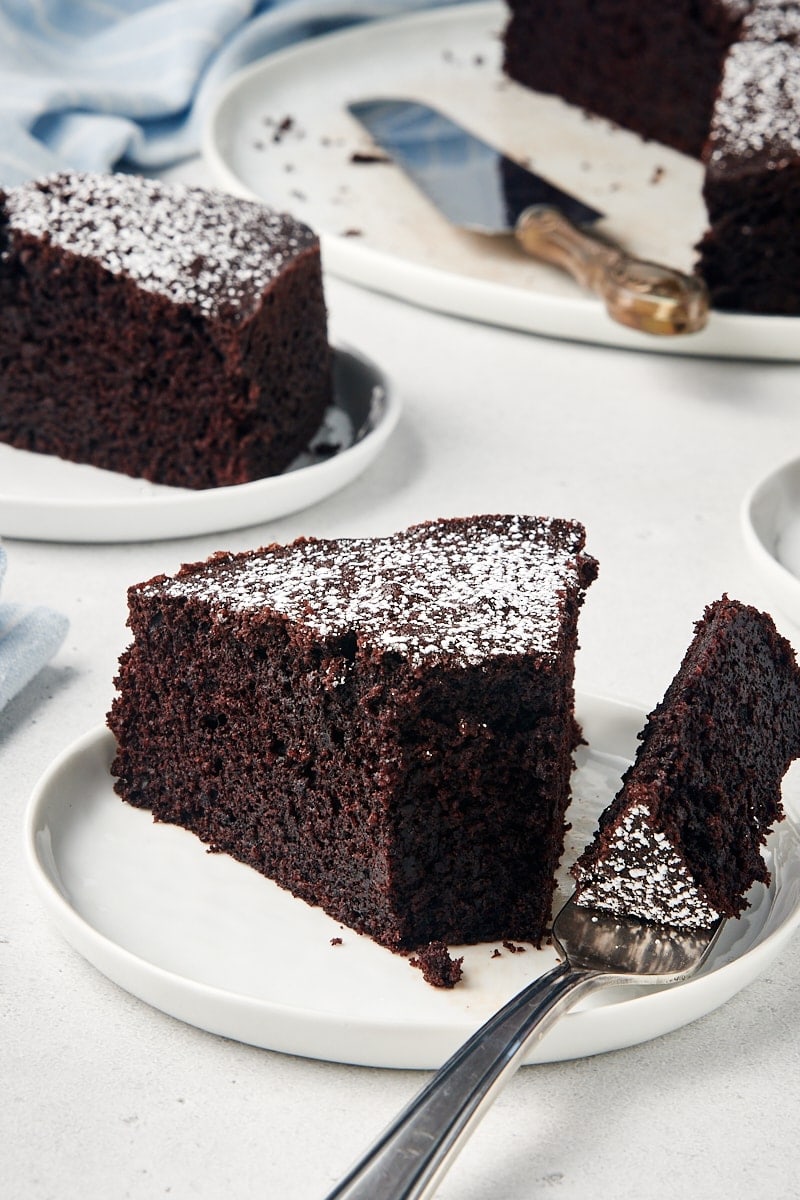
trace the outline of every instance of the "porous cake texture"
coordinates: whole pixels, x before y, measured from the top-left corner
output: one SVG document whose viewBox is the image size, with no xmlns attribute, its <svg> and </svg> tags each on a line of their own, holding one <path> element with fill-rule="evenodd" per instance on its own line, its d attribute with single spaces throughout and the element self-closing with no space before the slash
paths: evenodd
<svg viewBox="0 0 800 1200">
<path fill-rule="evenodd" d="M 0 440 L 19 448 L 54 455 L 165 484 L 195 489 L 238 484 L 282 471 L 307 444 L 319 426 L 331 395 L 331 372 L 318 240 L 311 230 L 288 215 L 219 193 L 127 175 L 65 173 L 0 193 Z"/>
<path fill-rule="evenodd" d="M 800 159 L 800 4 L 788 0 L 666 0 L 656 5 L 630 0 L 510 0 L 510 18 L 505 35 L 505 70 L 514 80 L 536 90 L 553 94 L 703 161 L 705 165 L 704 197 L 710 222 L 699 247 L 698 267 L 716 308 L 792 315 L 800 312 L 798 277 L 800 238 L 796 220 Z"/>
<path fill-rule="evenodd" d="M 770 616 L 725 596 L 707 607 L 675 678 L 640 735 L 641 746 L 616 798 L 602 815 L 597 834 L 573 868 L 577 902 L 586 907 L 682 929 L 708 928 L 720 917 L 736 917 L 746 908 L 748 890 L 756 882 L 769 883 L 769 873 L 761 852 L 769 829 L 782 818 L 781 781 L 792 760 L 800 754 L 800 674 L 791 645 L 778 634 Z"/>
<path fill-rule="evenodd" d="M 573 751 L 580 737 L 574 715 L 573 677 L 578 611 L 598 564 L 584 552 L 584 529 L 578 522 L 526 516 L 485 516 L 431 521 L 383 539 L 299 540 L 237 555 L 222 554 L 130 589 L 132 644 L 122 657 L 109 724 L 117 738 L 116 789 L 125 800 L 193 831 L 214 849 L 228 852 L 339 920 L 396 950 L 509 937 L 539 943 L 549 924 L 556 866 L 562 851 Z"/>
</svg>

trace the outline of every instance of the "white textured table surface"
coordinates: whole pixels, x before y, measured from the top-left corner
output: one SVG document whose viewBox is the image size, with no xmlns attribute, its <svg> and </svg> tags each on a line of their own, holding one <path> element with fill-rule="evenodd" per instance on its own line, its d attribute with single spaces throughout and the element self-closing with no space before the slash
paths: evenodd
<svg viewBox="0 0 800 1200">
<path fill-rule="evenodd" d="M 320 1198 L 422 1082 L 419 1074 L 333 1065 L 261 1051 L 198 1031 L 153 1010 L 111 984 L 68 947 L 54 929 L 31 888 L 21 850 L 23 810 L 39 774 L 62 748 L 105 717 L 118 655 L 126 644 L 125 593 L 129 584 L 221 548 L 239 549 L 296 536 L 382 534 L 435 515 L 519 511 L 579 517 L 602 569 L 583 610 L 578 688 L 653 705 L 673 674 L 704 604 L 723 593 L 770 608 L 743 550 L 738 524 L 740 499 L 749 484 L 800 450 L 800 367 L 649 356 L 544 340 L 435 315 L 328 280 L 332 336 L 357 347 L 384 366 L 405 401 L 402 423 L 381 459 L 354 485 L 313 509 L 262 527 L 178 542 L 94 547 L 9 541 L 4 597 L 26 603 L 51 602 L 69 615 L 72 630 L 56 660 L 0 717 L 0 994 L 4 1021 L 0 1041 L 0 1193 L 19 1200 L 102 1200 Z M 800 1105 L 800 943 L 795 939 L 770 971 L 721 1009 L 676 1033 L 632 1049 L 586 1060 L 523 1069 L 505 1091 L 440 1189 L 442 1200 L 692 1197 L 800 1196 L 796 1114 Z M 782 630 L 798 645 L 800 633 L 778 618 Z"/>
</svg>

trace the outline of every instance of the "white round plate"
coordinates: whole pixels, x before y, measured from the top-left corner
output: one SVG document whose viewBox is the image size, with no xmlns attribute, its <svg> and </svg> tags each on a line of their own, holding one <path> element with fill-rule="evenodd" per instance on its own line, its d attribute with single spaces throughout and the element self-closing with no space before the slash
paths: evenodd
<svg viewBox="0 0 800 1200">
<path fill-rule="evenodd" d="M 535 333 L 658 352 L 798 360 L 800 353 L 797 318 L 714 313 L 705 331 L 692 336 L 658 337 L 636 333 L 610 320 L 601 302 L 586 293 L 562 272 L 526 257 L 509 239 L 493 239 L 452 229 L 393 164 L 353 162 L 353 155 L 375 149 L 346 107 L 350 101 L 383 95 L 419 99 L 439 107 L 473 131 L 608 215 L 599 227 L 638 254 L 689 271 L 706 219 L 701 193 L 702 167 L 698 162 L 550 97 L 523 88 L 502 77 L 500 35 L 506 19 L 505 6 L 496 2 L 454 7 L 374 22 L 305 42 L 267 57 L 233 77 L 217 98 L 205 129 L 203 153 L 214 179 L 229 191 L 293 212 L 320 232 L 326 269 L 335 275 L 436 310 Z"/>
<path fill-rule="evenodd" d="M 800 458 L 783 465 L 754 486 L 744 498 L 741 516 L 743 537 L 752 560 L 763 582 L 773 597 L 777 607 L 796 624 L 800 626 Z"/>
<path fill-rule="evenodd" d="M 453 949 L 464 956 L 464 979 L 450 992 L 430 987 L 407 961 L 344 927 L 227 856 L 210 854 L 201 842 L 183 829 L 153 822 L 149 813 L 122 803 L 111 788 L 112 735 L 98 727 L 62 754 L 45 774 L 32 797 L 26 817 L 26 849 L 36 887 L 65 938 L 106 976 L 157 1008 L 198 1027 L 253 1045 L 322 1059 L 386 1067 L 435 1068 L 518 989 L 556 963 L 553 949 L 516 951 L 487 944 Z M 759 974 L 787 940 L 800 914 L 800 843 L 794 818 L 783 822 L 769 840 L 767 855 L 773 878 L 770 888 L 757 887 L 743 919 L 729 923 L 701 975 L 673 989 L 627 988 L 606 991 L 568 1013 L 529 1056 L 532 1063 L 593 1054 L 635 1044 L 681 1026 L 720 1005 Z M 591 836 L 599 811 L 608 803 L 633 752 L 645 716 L 638 709 L 606 699 L 581 696 L 577 711 L 591 748 L 579 751 L 570 819 L 573 825 L 564 862 L 571 862 Z M 568 890 L 565 872 L 559 884 L 559 903 Z M 797 782 L 784 788 L 788 798 L 798 796 Z"/>
<path fill-rule="evenodd" d="M 399 419 L 400 406 L 383 373 L 373 364 L 352 349 L 334 348 L 334 400 L 310 446 L 284 473 L 241 485 L 200 490 L 174 488 L 50 456 L 23 451 L 0 443 L 0 535 L 36 540 L 76 543 L 151 541 L 232 530 L 280 517 L 314 504 L 345 486 L 363 472 L 383 447 Z"/>
</svg>

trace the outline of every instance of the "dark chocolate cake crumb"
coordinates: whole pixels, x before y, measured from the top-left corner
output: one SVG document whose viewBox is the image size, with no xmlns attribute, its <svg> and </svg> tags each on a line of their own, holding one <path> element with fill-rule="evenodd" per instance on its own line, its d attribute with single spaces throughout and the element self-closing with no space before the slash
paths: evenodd
<svg viewBox="0 0 800 1200">
<path fill-rule="evenodd" d="M 285 140 L 288 134 L 292 133 L 298 139 L 305 136 L 303 131 L 297 124 L 295 118 L 289 115 L 279 118 L 267 115 L 262 118 L 262 124 L 271 131 L 271 141 L 275 144 L 280 144 Z"/>
<path fill-rule="evenodd" d="M 452 988 L 461 980 L 463 973 L 463 957 L 454 958 L 450 954 L 446 945 L 439 941 L 432 941 L 420 949 L 409 959 L 410 965 L 421 970 L 425 981 L 435 987 Z"/>
<path fill-rule="evenodd" d="M 350 162 L 357 165 L 391 164 L 393 160 L 389 156 L 375 152 L 355 151 L 350 156 Z"/>
<path fill-rule="evenodd" d="M 330 939 L 330 946 L 340 946 L 343 944 L 343 940 L 340 936 L 335 936 Z"/>
<path fill-rule="evenodd" d="M 526 953 L 526 947 L 521 945 L 516 944 L 507 940 L 503 942 L 504 948 L 508 950 L 511 954 Z"/>
</svg>

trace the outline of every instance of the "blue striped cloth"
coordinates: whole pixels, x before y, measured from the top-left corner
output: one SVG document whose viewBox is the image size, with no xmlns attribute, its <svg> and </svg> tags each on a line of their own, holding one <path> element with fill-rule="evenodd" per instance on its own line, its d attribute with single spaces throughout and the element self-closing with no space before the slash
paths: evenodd
<svg viewBox="0 0 800 1200">
<path fill-rule="evenodd" d="M 0 710 L 29 683 L 60 647 L 67 633 L 68 621 L 66 617 L 47 607 L 41 606 L 26 609 L 17 603 L 1 602 L 0 607 Z M 6 568 L 6 552 L 0 546 L 0 584 Z"/>
<path fill-rule="evenodd" d="M 290 43 L 368 19 L 433 7 L 448 0 L 0 0 L 0 186 L 8 186 L 58 169 L 107 170 L 120 163 L 146 171 L 197 153 L 204 115 L 211 97 L 231 72 Z"/>
</svg>

